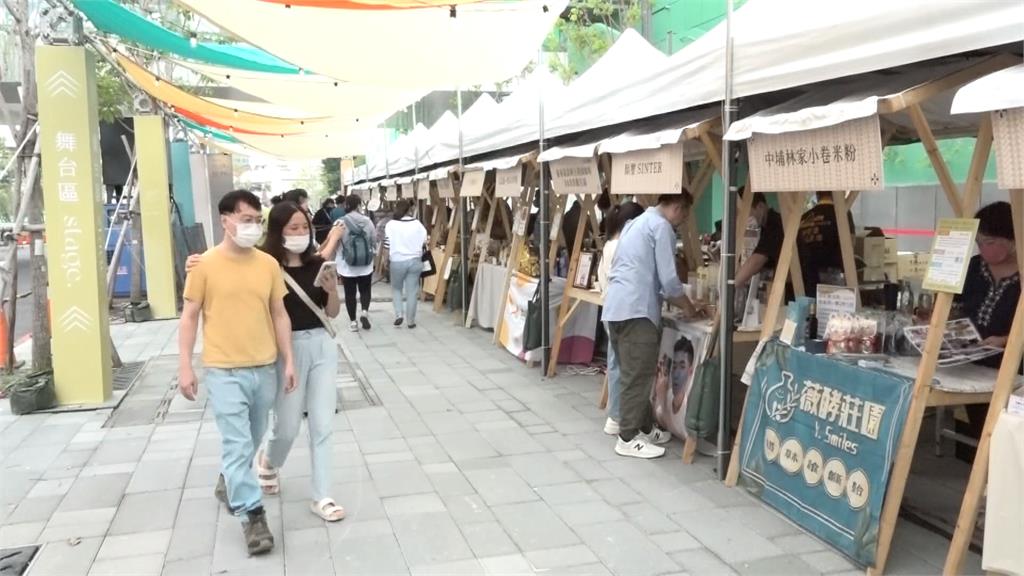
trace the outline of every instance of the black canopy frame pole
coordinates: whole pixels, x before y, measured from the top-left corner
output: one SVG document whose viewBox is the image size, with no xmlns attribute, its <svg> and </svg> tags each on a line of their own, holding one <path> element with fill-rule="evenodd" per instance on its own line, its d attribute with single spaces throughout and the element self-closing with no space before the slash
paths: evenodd
<svg viewBox="0 0 1024 576">
<path fill-rule="evenodd" d="M 731 400 L 733 353 L 733 330 L 735 318 L 735 301 L 736 221 L 736 204 L 737 193 L 731 144 L 724 137 L 737 110 L 733 97 L 733 39 L 732 34 L 733 0 L 726 0 L 725 84 L 722 111 L 722 173 L 724 196 L 724 210 L 721 242 L 723 243 L 720 272 L 720 297 L 721 323 L 719 331 L 720 390 L 719 419 L 717 439 L 717 471 L 720 480 L 725 480 L 732 449 L 731 430 Z"/>
</svg>

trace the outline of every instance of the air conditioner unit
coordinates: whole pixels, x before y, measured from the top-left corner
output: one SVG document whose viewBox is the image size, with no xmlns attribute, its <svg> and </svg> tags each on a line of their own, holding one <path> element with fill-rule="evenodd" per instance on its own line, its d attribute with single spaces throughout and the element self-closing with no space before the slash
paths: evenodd
<svg viewBox="0 0 1024 576">
<path fill-rule="evenodd" d="M 142 94 L 139 94 L 134 97 L 133 105 L 135 113 L 140 114 L 145 114 L 152 113 L 155 107 L 150 97 Z"/>
</svg>

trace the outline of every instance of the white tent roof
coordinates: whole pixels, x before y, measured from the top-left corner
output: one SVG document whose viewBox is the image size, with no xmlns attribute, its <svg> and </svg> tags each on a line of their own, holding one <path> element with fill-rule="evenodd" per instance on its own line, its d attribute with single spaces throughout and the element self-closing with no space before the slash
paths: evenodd
<svg viewBox="0 0 1024 576">
<path fill-rule="evenodd" d="M 997 110 L 1024 107 L 1024 64 L 999 71 L 981 78 L 962 87 L 955 95 L 951 109 L 952 114 L 976 113 Z"/>
<path fill-rule="evenodd" d="M 482 2 L 457 6 L 456 17 L 452 19 L 448 6 L 401 10 L 362 10 L 332 9 L 239 0 L 178 0 L 184 5 L 240 38 L 302 68 L 339 80 L 368 84 L 440 89 L 503 81 L 516 75 L 532 58 L 569 0 L 520 0 L 516 2 Z M 372 57 L 361 57 L 368 49 L 373 51 Z"/>
<path fill-rule="evenodd" d="M 281 74 L 259 72 L 174 60 L 175 64 L 192 70 L 220 84 L 229 86 L 278 106 L 296 111 L 295 116 L 343 116 L 372 125 L 382 118 L 422 97 L 423 91 L 400 89 L 343 82 L 315 74 L 290 75 L 284 82 Z M 263 113 L 257 110 L 251 110 L 256 113 Z"/>
<path fill-rule="evenodd" d="M 1024 40 L 1024 2 L 999 0 L 865 0 L 841 5 L 817 0 L 749 0 L 733 18 L 734 74 L 734 96 L 738 98 L 780 90 L 1014 42 Z M 725 67 L 725 29 L 724 22 L 670 58 L 667 65 L 648 73 L 609 84 L 551 119 L 548 136 L 558 136 L 717 102 L 723 100 Z"/>
<path fill-rule="evenodd" d="M 459 121 L 457 117 L 455 123 L 449 123 L 443 127 L 443 130 L 431 131 L 430 137 L 429 160 L 431 164 L 451 161 L 458 158 L 459 150 Z M 495 115 L 499 105 L 489 94 L 484 93 L 462 114 L 461 125 L 463 129 L 464 156 L 467 139 L 465 127 L 478 124 Z"/>
</svg>

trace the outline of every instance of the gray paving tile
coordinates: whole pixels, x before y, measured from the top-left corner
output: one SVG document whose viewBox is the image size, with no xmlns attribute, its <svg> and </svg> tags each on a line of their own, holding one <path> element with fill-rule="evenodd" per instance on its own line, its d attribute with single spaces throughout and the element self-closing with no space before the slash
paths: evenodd
<svg viewBox="0 0 1024 576">
<path fill-rule="evenodd" d="M 695 549 L 672 554 L 671 558 L 676 562 L 685 570 L 691 574 L 697 575 L 699 574 L 720 575 L 724 576 L 736 574 L 736 571 L 711 552 L 705 549 Z"/>
<path fill-rule="evenodd" d="M 679 525 L 671 520 L 656 507 L 647 502 L 642 502 L 620 506 L 622 512 L 647 535 L 659 534 L 675 532 L 679 531 Z"/>
<path fill-rule="evenodd" d="M 98 559 L 94 562 L 89 572 L 89 576 L 160 576 L 163 570 L 164 554 L 148 554 L 129 557 L 102 560 Z"/>
<path fill-rule="evenodd" d="M 7 524 L 0 527 L 0 541 L 5 546 L 18 546 L 31 545 L 37 543 L 40 535 L 46 526 L 46 522 L 40 521 L 35 522 L 14 524 Z"/>
<path fill-rule="evenodd" d="M 44 521 L 48 521 L 63 499 L 62 495 L 33 498 L 24 498 L 20 502 L 9 516 L 5 519 L 3 523 L 8 524 L 13 524 Z"/>
<path fill-rule="evenodd" d="M 528 560 L 522 554 L 508 554 L 508 555 L 479 558 L 479 561 L 483 568 L 483 573 L 488 575 L 497 576 L 516 576 L 520 575 L 531 576 L 535 573 Z"/>
<path fill-rule="evenodd" d="M 468 524 L 461 526 L 462 533 L 477 558 L 485 558 L 495 556 L 503 556 L 517 553 L 518 549 L 498 522 L 485 522 L 483 523 Z M 489 569 L 485 562 L 485 568 Z"/>
<path fill-rule="evenodd" d="M 820 551 L 826 549 L 826 545 L 816 538 L 807 534 L 799 534 L 779 537 L 774 539 L 773 543 L 786 553 L 794 555 L 800 555 Z"/>
<path fill-rule="evenodd" d="M 320 527 L 302 530 L 286 531 L 284 537 L 285 566 L 289 574 L 309 574 L 326 575 L 335 573 L 334 564 L 331 553 L 331 545 L 326 527 L 322 525 Z"/>
<path fill-rule="evenodd" d="M 134 493 L 183 489 L 189 464 L 189 459 L 174 459 L 143 462 L 138 465 L 127 488 L 126 493 Z"/>
<path fill-rule="evenodd" d="M 65 540 L 49 543 L 42 548 L 34 561 L 31 571 L 31 576 L 86 576 L 100 547 L 103 538 L 85 538 L 72 544 Z"/>
<path fill-rule="evenodd" d="M 683 531 L 653 535 L 649 538 L 665 552 L 670 554 L 676 552 L 698 549 L 702 548 L 702 544 L 687 532 Z"/>
<path fill-rule="evenodd" d="M 95 559 L 100 560 L 155 554 L 163 555 L 168 548 L 172 535 L 172 530 L 160 530 L 105 537 Z"/>
<path fill-rule="evenodd" d="M 591 565 L 598 562 L 598 558 L 591 549 L 581 544 L 573 546 L 527 552 L 526 556 L 533 566 L 539 571 L 553 571 L 560 574 L 564 569 L 574 566 Z"/>
<path fill-rule="evenodd" d="M 169 491 L 149 492 L 126 495 L 120 505 L 110 528 L 110 534 L 115 535 L 128 534 L 146 531 L 161 530 L 173 528 L 174 523 L 181 497 L 181 490 L 167 490 Z"/>
<path fill-rule="evenodd" d="M 486 429 L 480 428 L 480 433 L 486 441 L 490 443 L 498 453 L 505 455 L 530 454 L 543 452 L 547 450 L 529 434 L 513 423 L 513 427 L 497 429 Z"/>
<path fill-rule="evenodd" d="M 601 500 L 551 506 L 556 513 L 573 529 L 593 524 L 622 520 L 624 517 L 621 511 Z"/>
<path fill-rule="evenodd" d="M 130 474 L 111 474 L 109 475 L 77 478 L 59 506 L 60 511 L 69 511 L 113 507 L 118 506 L 121 501 L 126 487 L 130 479 Z"/>
<path fill-rule="evenodd" d="M 446 512 L 445 506 L 438 495 L 433 493 L 416 495 L 392 497 L 383 499 L 383 503 L 388 516 L 392 518 L 413 515 L 436 512 Z"/>
<path fill-rule="evenodd" d="M 679 513 L 669 516 L 673 521 L 679 524 L 721 559 L 731 565 L 783 555 L 783 550 L 747 526 L 745 518 L 730 514 L 723 510 L 707 510 L 698 514 L 686 513 Z"/>
<path fill-rule="evenodd" d="M 170 542 L 166 552 L 166 561 L 170 563 L 195 558 L 207 557 L 212 558 L 216 539 L 217 527 L 216 520 L 211 522 L 201 523 L 177 524 L 173 530 Z"/>
<path fill-rule="evenodd" d="M 615 478 L 592 481 L 589 486 L 594 490 L 609 503 L 615 505 L 622 505 L 640 502 L 644 500 L 642 495 L 636 491 L 630 486 Z"/>
<path fill-rule="evenodd" d="M 473 430 L 440 435 L 436 437 L 453 461 L 460 462 L 470 460 L 495 457 L 499 455 L 490 444 L 477 432 Z"/>
<path fill-rule="evenodd" d="M 613 572 L 627 573 L 639 575 L 652 575 L 677 570 L 678 566 L 653 542 L 629 522 L 611 522 L 581 527 L 576 530 L 587 544 Z"/>
<path fill-rule="evenodd" d="M 742 575 L 816 576 L 820 575 L 821 571 L 813 567 L 798 557 L 790 556 L 780 556 L 734 564 L 734 568 Z"/>
<path fill-rule="evenodd" d="M 428 566 L 473 558 L 472 552 L 451 516 L 444 511 L 403 517 L 401 522 L 394 524 L 396 535 L 407 563 L 412 567 Z"/>
<path fill-rule="evenodd" d="M 526 552 L 551 548 L 559 548 L 577 544 L 580 538 L 543 502 L 529 502 L 495 507 L 493 513 L 522 551 Z"/>
<path fill-rule="evenodd" d="M 846 571 L 856 570 L 857 566 L 846 557 L 832 550 L 828 549 L 800 555 L 800 559 L 821 573 L 832 573 Z"/>
<path fill-rule="evenodd" d="M 346 509 L 346 521 L 360 521 L 377 519 L 386 517 L 382 501 L 372 482 L 354 482 L 356 483 L 335 484 L 333 492 L 335 496 L 337 504 Z"/>
<path fill-rule="evenodd" d="M 75 478 L 63 478 L 65 479 L 47 480 L 38 481 L 26 495 L 27 499 L 52 497 L 55 496 L 63 496 L 70 490 Z"/>
<path fill-rule="evenodd" d="M 567 465 L 563 463 L 551 454 L 541 453 L 528 455 L 510 456 L 506 459 L 515 471 L 531 486 L 535 487 L 574 482 L 581 480 L 580 476 Z"/>
<path fill-rule="evenodd" d="M 569 504 L 583 502 L 601 500 L 601 496 L 586 482 L 570 482 L 572 483 L 550 485 L 538 487 L 536 491 L 544 501 L 551 505 Z"/>
<path fill-rule="evenodd" d="M 413 567 L 411 573 L 414 576 L 475 576 L 484 573 L 484 568 L 477 559 L 469 559 L 430 565 L 426 565 Z"/>
<path fill-rule="evenodd" d="M 459 495 L 441 496 L 444 502 L 447 510 L 456 522 L 461 525 L 465 525 L 482 522 L 488 522 L 493 521 L 495 517 L 491 510 L 479 495 L 475 494 L 457 494 Z"/>
<path fill-rule="evenodd" d="M 415 462 L 400 462 L 396 463 L 373 464 L 368 466 L 378 493 L 381 497 L 397 496 L 433 492 L 432 486 L 420 465 Z"/>
<path fill-rule="evenodd" d="M 443 496 L 463 494 L 474 494 L 475 490 L 456 465 L 450 462 L 424 465 L 424 470 L 437 493 Z"/>
<path fill-rule="evenodd" d="M 212 556 L 203 556 L 201 557 L 195 557 L 182 560 L 172 561 L 165 561 L 161 576 L 192 576 L 210 573 L 210 569 L 212 562 Z"/>
<path fill-rule="evenodd" d="M 495 469 L 473 470 L 465 472 L 466 477 L 487 504 L 491 506 L 536 500 L 539 496 L 510 468 L 496 468 Z"/>
</svg>

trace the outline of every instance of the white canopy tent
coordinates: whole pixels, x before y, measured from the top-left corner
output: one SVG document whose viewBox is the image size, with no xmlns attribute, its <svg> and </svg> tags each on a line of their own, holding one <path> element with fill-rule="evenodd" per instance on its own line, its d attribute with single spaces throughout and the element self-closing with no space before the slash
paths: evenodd
<svg viewBox="0 0 1024 576">
<path fill-rule="evenodd" d="M 328 9 L 245 0 L 178 0 L 182 4 L 238 37 L 306 70 L 343 81 L 383 86 L 441 89 L 503 81 L 517 74 L 531 60 L 569 0 L 522 0 L 515 2 L 483 2 L 458 6 L 452 12 L 448 6 L 403 10 L 366 10 Z M 360 57 L 368 48 L 391 42 L 389 49 L 375 50 L 372 57 Z M 282 30 L 291 30 L 297 34 L 282 34 Z"/>
<path fill-rule="evenodd" d="M 1024 64 L 1004 69 L 979 79 L 964 86 L 956 93 L 951 106 L 951 114 L 983 113 L 989 111 L 1024 107 Z"/>
</svg>

